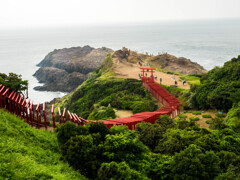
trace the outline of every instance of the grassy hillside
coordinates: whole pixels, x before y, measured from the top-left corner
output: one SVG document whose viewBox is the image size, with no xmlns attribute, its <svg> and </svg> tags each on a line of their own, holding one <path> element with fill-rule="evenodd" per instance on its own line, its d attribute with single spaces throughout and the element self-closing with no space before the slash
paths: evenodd
<svg viewBox="0 0 240 180">
<path fill-rule="evenodd" d="M 78 173 L 68 166 L 68 164 L 60 160 L 61 156 L 57 140 L 56 134 L 52 132 L 42 130 L 38 130 L 31 128 L 25 123 L 11 114 L 5 112 L 0 109 L 0 179 L 57 179 L 61 180 L 66 179 L 86 179 Z"/>
<path fill-rule="evenodd" d="M 131 110 L 135 113 L 147 111 L 153 111 L 158 109 L 157 102 L 156 100 L 152 98 L 142 85 L 142 82 L 138 80 L 132 79 L 115 78 L 111 68 L 112 62 L 110 56 L 107 56 L 101 68 L 92 73 L 91 77 L 80 86 L 71 94 L 60 99 L 58 101 L 55 105 L 61 107 L 65 107 L 71 111 L 76 113 L 82 117 L 88 119 L 92 120 L 107 119 L 115 118 L 115 112 L 111 109 L 113 108 L 125 110 Z M 110 105 L 112 107 L 107 107 Z"/>
</svg>

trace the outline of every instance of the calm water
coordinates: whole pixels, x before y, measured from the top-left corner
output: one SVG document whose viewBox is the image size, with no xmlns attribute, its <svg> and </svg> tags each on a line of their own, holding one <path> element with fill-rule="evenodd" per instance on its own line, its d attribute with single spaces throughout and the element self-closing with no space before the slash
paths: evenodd
<svg viewBox="0 0 240 180">
<path fill-rule="evenodd" d="M 80 46 L 89 45 L 96 48 L 104 46 L 117 50 L 124 46 L 139 52 L 146 52 L 156 54 L 163 52 L 167 52 L 179 57 L 185 57 L 197 62 L 206 69 L 209 70 L 215 66 L 222 66 L 224 62 L 240 54 L 240 18 L 233 20 L 226 20 L 183 22 L 140 24 L 131 24 L 108 26 L 94 26 L 54 28 L 17 30 L 4 30 L 0 28 L 0 72 L 6 73 L 13 72 L 23 75 L 23 79 L 29 80 L 29 96 L 35 103 L 39 102 L 48 101 L 56 97 L 60 97 L 65 94 L 61 92 L 37 92 L 32 89 L 39 84 L 32 75 L 39 68 L 35 65 L 40 62 L 50 51 L 67 47 Z"/>
</svg>

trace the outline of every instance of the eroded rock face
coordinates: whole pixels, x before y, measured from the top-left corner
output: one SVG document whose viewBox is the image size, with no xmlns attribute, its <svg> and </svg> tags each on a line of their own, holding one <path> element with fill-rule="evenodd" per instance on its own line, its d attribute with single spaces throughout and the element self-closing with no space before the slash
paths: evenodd
<svg viewBox="0 0 240 180">
<path fill-rule="evenodd" d="M 36 71 L 34 75 L 41 83 L 45 83 L 45 85 L 36 87 L 33 89 L 39 90 L 71 92 L 80 84 L 87 79 L 89 73 L 93 71 L 99 67 L 107 55 L 113 51 L 108 48 L 103 47 L 101 48 L 95 49 L 89 46 L 85 46 L 83 47 L 78 47 L 66 48 L 58 50 L 55 50 L 50 53 L 37 65 L 41 67 Z"/>
</svg>

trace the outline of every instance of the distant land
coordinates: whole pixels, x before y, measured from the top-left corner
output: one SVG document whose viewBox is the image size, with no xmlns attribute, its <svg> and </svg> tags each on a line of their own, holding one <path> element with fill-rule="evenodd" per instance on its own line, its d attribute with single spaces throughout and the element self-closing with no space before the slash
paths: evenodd
<svg viewBox="0 0 240 180">
<path fill-rule="evenodd" d="M 40 83 L 46 83 L 42 86 L 38 86 L 34 88 L 35 90 L 46 91 L 56 91 L 69 92 L 73 90 L 88 78 L 88 74 L 93 71 L 98 67 L 99 67 L 104 59 L 109 53 L 113 52 L 113 50 L 104 47 L 96 49 L 89 46 L 85 46 L 83 47 L 78 47 L 66 48 L 52 51 L 38 64 L 39 68 L 34 74 Z"/>
<path fill-rule="evenodd" d="M 140 62 L 154 67 L 184 74 L 201 74 L 207 72 L 204 68 L 198 64 L 188 59 L 182 57 L 178 58 L 172 55 L 165 53 L 156 56 L 140 53 L 130 50 L 131 52 L 128 57 L 125 50 L 128 48 L 123 48 L 123 50 L 114 51 L 109 48 L 104 47 L 96 49 L 87 45 L 88 46 L 66 48 L 52 51 L 47 55 L 45 57 L 38 65 L 40 67 L 34 74 L 40 83 L 46 83 L 42 86 L 38 86 L 34 88 L 35 90 L 46 91 L 54 91 L 71 92 L 76 88 L 88 78 L 88 74 L 92 72 L 99 67 L 104 59 L 108 54 L 112 53 L 113 58 L 118 61 L 136 64 Z M 115 67 L 118 64 L 119 63 L 115 63 Z M 114 68 L 118 69 L 118 67 Z"/>
</svg>

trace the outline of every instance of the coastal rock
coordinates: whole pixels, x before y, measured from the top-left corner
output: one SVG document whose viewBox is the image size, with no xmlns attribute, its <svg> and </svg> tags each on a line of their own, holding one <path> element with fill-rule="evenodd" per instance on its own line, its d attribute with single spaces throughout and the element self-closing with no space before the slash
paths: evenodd
<svg viewBox="0 0 240 180">
<path fill-rule="evenodd" d="M 168 70 L 175 72 L 178 72 L 184 74 L 202 74 L 207 72 L 201 65 L 188 59 L 183 57 L 179 57 L 179 58 L 169 54 L 165 53 L 160 55 L 156 55 L 156 56 L 146 54 L 138 53 L 134 51 L 127 50 L 126 48 L 121 49 L 123 50 L 118 50 L 113 53 L 112 54 L 113 61 L 117 64 L 119 62 L 124 62 L 131 63 L 135 64 L 140 62 L 144 65 L 145 64 L 151 65 L 149 66 L 153 67 Z"/>
<path fill-rule="evenodd" d="M 179 58 L 169 54 L 165 53 L 163 54 L 149 57 L 147 60 L 150 66 L 153 66 L 157 68 L 168 70 L 170 70 L 174 72 L 178 72 L 184 74 L 202 74 L 207 72 L 202 66 L 197 63 L 183 57 L 179 57 Z"/>
<path fill-rule="evenodd" d="M 40 83 L 46 83 L 42 86 L 34 87 L 35 90 L 46 91 L 57 91 L 70 92 L 74 90 L 80 84 L 87 79 L 89 73 L 93 71 L 99 67 L 104 59 L 108 54 L 112 52 L 112 50 L 104 47 L 96 49 L 89 46 L 82 47 L 77 47 L 67 48 L 51 51 L 37 66 L 41 67 L 34 74 Z"/>
</svg>

